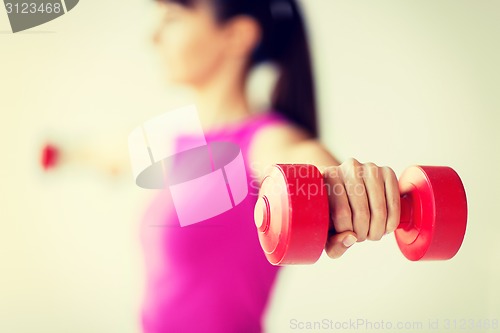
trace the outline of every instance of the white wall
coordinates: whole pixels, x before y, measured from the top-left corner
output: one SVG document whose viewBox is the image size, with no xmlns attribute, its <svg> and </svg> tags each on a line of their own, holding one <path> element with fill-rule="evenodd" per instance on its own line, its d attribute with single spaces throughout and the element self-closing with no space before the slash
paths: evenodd
<svg viewBox="0 0 500 333">
<path fill-rule="evenodd" d="M 500 122 L 500 1 L 331 1 L 311 0 L 306 7 L 313 36 L 318 79 L 321 93 L 322 131 L 325 144 L 342 159 L 353 157 L 393 167 L 398 175 L 408 166 L 415 164 L 452 166 L 460 174 L 465 185 L 469 203 L 469 223 L 463 246 L 456 257 L 446 262 L 409 262 L 400 254 L 393 234 L 381 241 L 356 244 L 339 260 L 333 261 L 324 254 L 319 263 L 310 267 L 287 267 L 281 276 L 267 321 L 270 332 L 296 332 L 293 320 L 302 322 L 327 320 L 346 322 L 367 319 L 373 323 L 390 322 L 395 329 L 397 322 L 423 323 L 421 331 L 430 331 L 428 321 L 437 321 L 442 332 L 447 319 L 461 325 L 463 320 L 491 320 L 500 318 L 500 241 L 500 216 L 496 208 L 499 200 L 500 177 L 497 170 L 500 162 L 500 135 L 498 129 Z M 462 329 L 458 326 L 451 331 L 479 332 L 478 326 Z"/>
<path fill-rule="evenodd" d="M 500 91 L 500 3 L 496 1 L 354 1 L 308 0 L 305 5 L 313 39 L 318 81 L 324 143 L 341 159 L 352 157 L 393 167 L 398 174 L 411 164 L 451 165 L 462 175 L 469 200 L 469 225 L 463 247 L 455 258 L 446 262 L 408 262 L 399 252 L 392 235 L 382 241 L 357 244 L 340 260 L 333 261 L 324 256 L 316 265 L 283 269 L 266 321 L 269 332 L 295 332 L 289 320 L 308 321 L 322 320 L 345 321 L 367 318 L 373 322 L 422 321 L 426 332 L 427 320 L 475 320 L 500 319 L 500 287 L 494 282 L 500 279 L 498 234 L 500 230 L 495 204 L 499 199 L 500 177 L 496 172 L 500 157 L 497 147 L 500 136 L 494 129 L 499 123 Z M 138 220 L 151 192 L 137 188 L 127 176 L 113 180 L 93 172 L 74 168 L 55 175 L 43 175 L 37 167 L 38 146 L 45 135 L 55 133 L 67 138 L 88 139 L 117 150 L 117 155 L 127 153 L 126 136 L 130 130 L 150 117 L 187 101 L 177 90 L 165 89 L 147 39 L 153 12 L 148 0 L 110 1 L 85 0 L 64 17 L 24 33 L 10 34 L 6 13 L 0 9 L 0 115 L 1 186 L 0 195 L 0 332 L 140 332 L 137 314 L 143 280 L 141 255 L 137 238 Z"/>
<path fill-rule="evenodd" d="M 28 333 L 33 332 L 139 332 L 138 312 L 143 280 L 142 259 L 138 237 L 138 222 L 150 192 L 136 187 L 131 176 L 125 174 L 115 180 L 87 168 L 67 168 L 56 174 L 43 175 L 38 166 L 39 146 L 46 137 L 57 137 L 64 143 L 91 142 L 105 153 L 128 156 L 127 135 L 131 129 L 153 115 L 166 111 L 175 101 L 175 96 L 163 96 L 164 90 L 146 39 L 152 12 L 151 1 L 96 1 L 84 0 L 67 14 L 45 25 L 12 35 L 4 9 L 0 9 L 0 128 L 1 174 L 0 211 L 0 332 Z"/>
</svg>

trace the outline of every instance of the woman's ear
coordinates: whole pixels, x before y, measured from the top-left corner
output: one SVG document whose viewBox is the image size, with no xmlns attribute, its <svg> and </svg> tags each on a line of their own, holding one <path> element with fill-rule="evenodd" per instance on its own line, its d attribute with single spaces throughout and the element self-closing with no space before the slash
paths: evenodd
<svg viewBox="0 0 500 333">
<path fill-rule="evenodd" d="M 259 23 L 252 17 L 245 15 L 241 15 L 233 18 L 226 24 L 227 51 L 229 56 L 240 58 L 248 58 L 257 46 L 261 38 L 261 29 Z"/>
</svg>

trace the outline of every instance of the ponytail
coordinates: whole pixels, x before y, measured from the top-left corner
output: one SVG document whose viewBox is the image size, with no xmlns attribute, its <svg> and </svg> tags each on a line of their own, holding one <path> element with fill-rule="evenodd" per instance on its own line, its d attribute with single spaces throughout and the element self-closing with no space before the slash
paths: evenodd
<svg viewBox="0 0 500 333">
<path fill-rule="evenodd" d="M 318 136 L 316 113 L 316 101 L 313 72 L 308 42 L 304 23 L 297 4 L 294 0 L 271 0 L 272 25 L 270 29 L 270 37 L 264 41 L 270 44 L 261 47 L 267 47 L 268 58 L 277 64 L 279 71 L 279 75 L 271 99 L 272 108 L 306 130 L 314 137 Z M 254 61 L 267 59 L 258 54 L 263 50 L 257 49 Z"/>
<path fill-rule="evenodd" d="M 263 41 L 254 54 L 253 59 L 254 64 L 268 60 L 273 62 L 279 67 L 279 75 L 271 99 L 272 108 L 306 130 L 314 137 L 318 136 L 315 88 L 314 83 L 313 71 L 309 46 L 304 22 L 302 18 L 301 11 L 295 0 L 270 0 L 269 5 L 271 13 L 271 21 L 269 25 L 264 25 L 264 32 Z"/>
</svg>

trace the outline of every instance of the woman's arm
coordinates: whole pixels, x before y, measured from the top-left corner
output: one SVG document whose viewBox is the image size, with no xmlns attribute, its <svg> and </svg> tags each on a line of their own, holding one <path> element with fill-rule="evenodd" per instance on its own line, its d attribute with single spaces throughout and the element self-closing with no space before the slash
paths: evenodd
<svg viewBox="0 0 500 333">
<path fill-rule="evenodd" d="M 325 182 L 330 190 L 328 194 L 331 218 L 331 230 L 333 235 L 329 237 L 325 249 L 330 258 L 339 258 L 353 243 L 367 240 L 380 240 L 384 234 L 394 231 L 399 224 L 400 210 L 400 202 L 398 182 L 393 170 L 388 167 L 379 167 L 372 163 L 361 163 L 352 158 L 341 163 L 316 139 L 310 137 L 306 132 L 295 126 L 282 124 L 277 126 L 270 126 L 257 132 L 251 145 L 249 154 L 250 158 L 251 171 L 260 182 L 265 175 L 266 169 L 273 164 L 303 163 L 316 165 L 323 175 Z"/>
<path fill-rule="evenodd" d="M 60 167 L 75 166 L 96 170 L 108 176 L 115 178 L 124 178 L 124 176 L 130 177 L 131 172 L 130 161 L 128 154 L 128 148 L 126 144 L 126 137 L 121 133 L 115 133 L 115 135 L 108 135 L 104 137 L 91 139 L 89 138 L 68 138 L 64 141 L 64 137 L 57 139 L 47 139 L 41 146 L 41 164 L 44 169 L 55 169 Z"/>
<path fill-rule="evenodd" d="M 325 166 L 339 165 L 340 163 L 319 141 L 309 136 L 305 131 L 300 128 L 290 124 L 282 124 L 275 126 L 269 126 L 257 131 L 251 144 L 249 154 L 252 171 L 259 180 L 262 180 L 263 174 L 268 166 L 272 164 L 279 163 L 285 164 L 292 163 L 301 163 L 312 164 L 318 167 L 322 171 Z"/>
</svg>

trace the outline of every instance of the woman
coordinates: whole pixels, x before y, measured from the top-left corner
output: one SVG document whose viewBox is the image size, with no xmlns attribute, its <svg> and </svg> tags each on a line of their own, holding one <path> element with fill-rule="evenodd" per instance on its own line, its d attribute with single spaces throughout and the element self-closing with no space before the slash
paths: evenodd
<svg viewBox="0 0 500 333">
<path fill-rule="evenodd" d="M 332 220 L 326 251 L 331 258 L 339 258 L 352 244 L 366 240 L 379 240 L 383 235 L 396 229 L 399 219 L 399 195 L 396 177 L 390 168 L 377 166 L 371 163 L 362 164 L 352 158 L 341 164 L 318 142 L 314 87 L 307 40 L 301 13 L 295 0 L 161 0 L 156 2 L 163 17 L 155 32 L 153 40 L 166 67 L 169 81 L 192 87 L 207 141 L 232 141 L 240 146 L 246 164 L 250 186 L 261 181 L 265 168 L 274 163 L 313 163 L 322 170 L 326 182 L 338 189 L 329 194 Z M 253 209 L 256 201 L 255 190 L 250 189 L 250 193 L 240 205 L 218 216 L 194 225 L 180 227 L 168 191 L 162 191 L 145 212 L 142 231 L 147 273 L 147 285 L 142 311 L 143 330 L 148 333 L 171 332 L 261 332 L 263 318 L 279 268 L 268 263 L 259 244 L 253 218 Z M 249 108 L 245 87 L 250 70 L 263 61 L 273 62 L 280 70 L 269 110 L 257 113 Z"/>
</svg>

